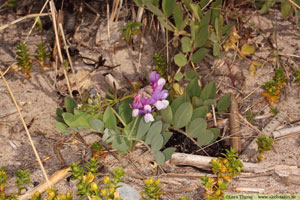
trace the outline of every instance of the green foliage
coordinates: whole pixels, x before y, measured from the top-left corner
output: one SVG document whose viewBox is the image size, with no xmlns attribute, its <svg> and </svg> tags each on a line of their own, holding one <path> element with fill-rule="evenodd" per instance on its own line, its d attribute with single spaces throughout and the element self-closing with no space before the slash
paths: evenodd
<svg viewBox="0 0 300 200">
<path fill-rule="evenodd" d="M 300 87 L 300 68 L 296 70 L 294 74 L 295 80 L 295 81 Z"/>
<path fill-rule="evenodd" d="M 161 75 L 159 76 L 164 77 L 167 71 L 167 63 L 165 58 L 161 55 L 157 53 L 156 52 L 153 56 L 154 63 L 155 67 L 154 66 L 155 71 L 156 71 Z"/>
<path fill-rule="evenodd" d="M 228 186 L 228 185 L 235 176 L 239 175 L 242 169 L 243 165 L 236 154 L 236 150 L 235 150 L 231 148 L 230 150 L 226 150 L 226 154 L 221 154 L 225 157 L 214 158 L 211 160 L 212 170 L 217 177 L 216 178 L 206 177 L 202 177 L 201 180 L 206 192 L 204 195 L 208 200 L 219 200 L 223 199 L 224 193 Z"/>
<path fill-rule="evenodd" d="M 283 17 L 285 18 L 293 15 L 295 10 L 294 10 L 293 6 L 289 0 L 282 0 L 280 4 L 280 9 Z M 274 6 L 276 2 L 275 0 L 266 0 L 262 5 L 260 10 L 259 12 L 260 14 L 264 14 L 268 12 L 270 8 Z"/>
<path fill-rule="evenodd" d="M 199 3 L 195 3 L 191 1 L 187 1 L 179 2 L 175 0 L 164 0 L 161 2 L 161 6 L 157 5 L 152 1 L 148 0 L 143 0 L 139 1 L 134 1 L 139 5 L 144 4 L 158 19 L 165 28 L 173 33 L 174 44 L 176 44 L 180 41 L 182 53 L 175 54 L 174 61 L 177 66 L 182 67 L 191 62 L 196 63 L 201 61 L 209 53 L 209 49 L 212 49 L 213 55 L 217 57 L 220 55 L 221 48 L 220 47 L 228 35 L 229 28 L 224 25 L 224 21 L 221 12 L 222 0 L 217 0 L 210 4 L 208 1 L 202 1 Z"/>
<path fill-rule="evenodd" d="M 258 150 L 259 154 L 257 158 L 258 161 L 260 162 L 264 157 L 264 152 L 269 151 L 273 149 L 272 146 L 274 142 L 274 139 L 271 138 L 265 135 L 262 135 L 258 137 L 256 142 L 258 146 Z"/>
<path fill-rule="evenodd" d="M 139 33 L 141 32 L 139 28 L 139 27 L 143 25 L 142 23 L 138 22 L 128 22 L 127 25 L 121 27 L 120 30 L 120 31 L 124 31 L 122 33 L 122 35 L 126 41 L 128 43 L 129 43 L 132 36 L 133 35 L 141 34 Z"/>
<path fill-rule="evenodd" d="M 264 86 L 265 92 L 262 93 L 262 96 L 266 98 L 271 106 L 279 102 L 280 94 L 282 90 L 284 85 L 286 85 L 287 81 L 285 77 L 285 75 L 283 69 L 279 68 L 278 67 L 275 71 L 275 75 L 273 76 L 273 80 L 266 82 L 265 82 Z"/>
<path fill-rule="evenodd" d="M 24 184 L 31 184 L 30 175 L 29 171 L 17 170 L 16 175 L 16 184 L 18 188 L 18 192 L 20 195 L 21 190 L 25 188 Z"/>
<path fill-rule="evenodd" d="M 50 56 L 49 52 L 46 51 L 46 47 L 44 43 L 41 42 L 36 45 L 37 47 L 36 52 L 35 50 L 36 55 L 34 56 L 38 61 L 41 68 L 41 72 L 43 72 L 45 67 L 50 66 L 46 64 L 46 61 Z"/>
<path fill-rule="evenodd" d="M 199 77 L 194 72 L 188 71 L 185 76 L 191 80 L 185 89 L 184 94 L 175 99 L 171 104 L 171 108 L 173 119 L 171 124 L 174 129 L 184 129 L 188 137 L 197 139 L 197 144 L 200 146 L 204 146 L 210 144 L 216 140 L 219 135 L 219 129 L 208 129 L 206 121 L 206 114 L 211 111 L 211 105 L 214 105 L 220 113 L 225 111 L 229 108 L 231 94 L 225 94 L 217 103 L 216 99 L 216 86 L 214 82 L 211 82 L 201 89 L 198 83 Z M 189 101 L 191 98 L 191 102 Z M 168 115 L 171 116 L 171 114 Z"/>
<path fill-rule="evenodd" d="M 11 7 L 16 7 L 17 5 L 17 0 L 9 0 L 6 2 L 6 6 Z"/>
<path fill-rule="evenodd" d="M 140 199 L 143 200 L 155 200 L 159 199 L 159 198 L 163 193 L 161 191 L 161 187 L 160 183 L 158 179 L 157 180 L 153 180 L 153 178 L 151 177 L 144 181 L 145 187 L 144 185 L 144 190 L 140 193 L 144 196 Z"/>
<path fill-rule="evenodd" d="M 18 66 L 22 69 L 22 73 L 26 74 L 26 78 L 31 78 L 30 72 L 31 74 L 32 70 L 32 59 L 30 53 L 29 55 L 29 50 L 26 44 L 22 43 L 20 43 L 17 47 L 17 53 L 16 51 L 17 57 L 17 62 Z"/>
</svg>

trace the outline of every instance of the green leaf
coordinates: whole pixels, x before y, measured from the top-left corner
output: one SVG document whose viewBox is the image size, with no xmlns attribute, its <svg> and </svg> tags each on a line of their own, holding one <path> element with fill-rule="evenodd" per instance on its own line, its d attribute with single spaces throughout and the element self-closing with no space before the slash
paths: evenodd
<svg viewBox="0 0 300 200">
<path fill-rule="evenodd" d="M 56 115 L 57 117 L 61 117 L 62 119 L 63 110 L 59 108 L 57 108 L 56 111 Z"/>
<path fill-rule="evenodd" d="M 162 0 L 162 7 L 164 14 L 166 18 L 169 18 L 173 11 L 175 7 L 176 1 L 177 0 Z"/>
<path fill-rule="evenodd" d="M 183 37 L 182 39 L 181 37 L 182 51 L 185 53 L 190 52 L 192 47 L 192 43 L 190 38 L 188 37 Z"/>
<path fill-rule="evenodd" d="M 117 121 L 115 116 L 113 112 L 111 107 L 107 107 L 104 113 L 103 120 L 105 127 L 106 128 L 114 130 L 117 130 Z"/>
<path fill-rule="evenodd" d="M 266 11 L 267 13 L 269 9 L 274 5 L 275 1 L 276 0 L 268 0 L 267 2 L 266 0 L 262 7 L 260 11 L 259 10 L 259 14 L 261 14 L 261 15 L 266 13 Z"/>
<path fill-rule="evenodd" d="M 182 80 L 183 76 L 184 75 L 180 72 L 179 72 L 175 74 L 174 78 L 177 82 L 178 81 Z"/>
<path fill-rule="evenodd" d="M 218 102 L 217 107 L 218 112 L 223 112 L 227 110 L 230 104 L 231 94 L 232 93 L 228 93 L 226 94 L 222 97 L 220 99 Z"/>
<path fill-rule="evenodd" d="M 219 57 L 220 53 L 220 45 L 216 42 L 214 42 L 213 45 L 213 54 L 215 57 Z"/>
<path fill-rule="evenodd" d="M 164 140 L 163 145 L 167 145 L 166 144 L 169 140 L 173 134 L 172 132 L 163 132 L 162 134 L 163 138 L 163 142 Z"/>
<path fill-rule="evenodd" d="M 166 159 L 164 153 L 160 152 L 162 151 L 157 151 L 154 155 L 154 157 L 158 165 L 160 165 L 164 163 Z"/>
<path fill-rule="evenodd" d="M 172 102 L 171 107 L 173 114 L 174 114 L 180 105 L 185 102 L 185 97 L 186 96 L 182 95 L 178 97 Z"/>
<path fill-rule="evenodd" d="M 149 129 L 146 136 L 145 143 L 147 144 L 151 144 L 151 143 L 153 139 L 156 135 L 160 134 L 160 133 L 162 130 L 162 121 L 157 121 L 153 123 Z"/>
<path fill-rule="evenodd" d="M 203 105 L 203 99 L 202 101 L 201 97 L 195 96 L 192 97 L 192 102 L 193 108 L 196 108 Z"/>
<path fill-rule="evenodd" d="M 173 115 L 172 110 L 170 106 L 169 105 L 166 109 L 160 110 L 161 116 L 162 118 L 161 119 L 164 123 L 171 124 L 171 123 L 173 119 Z"/>
<path fill-rule="evenodd" d="M 283 0 L 283 2 L 281 4 L 281 11 L 282 15 L 284 18 L 288 16 L 293 14 L 293 8 L 291 4 L 288 0 Z"/>
<path fill-rule="evenodd" d="M 190 81 L 196 78 L 199 79 L 199 74 L 193 70 L 190 70 L 186 72 L 185 75 L 185 79 Z"/>
<path fill-rule="evenodd" d="M 180 31 L 181 30 L 184 28 L 183 23 L 183 16 L 181 6 L 181 4 L 176 4 L 175 6 L 174 13 L 174 17 L 176 29 Z"/>
<path fill-rule="evenodd" d="M 152 154 L 160 150 L 163 146 L 163 141 L 164 143 L 163 138 L 164 137 L 160 134 L 157 135 L 152 139 L 151 144 L 151 150 Z"/>
<path fill-rule="evenodd" d="M 214 137 L 212 141 L 210 143 L 214 142 L 219 136 L 220 134 L 220 129 L 216 128 L 209 128 L 208 130 L 212 131 L 214 135 Z"/>
<path fill-rule="evenodd" d="M 150 2 L 152 1 L 146 0 L 144 2 L 144 3 L 149 10 L 154 14 L 159 17 L 164 18 L 164 14 L 155 6 Z"/>
<path fill-rule="evenodd" d="M 179 66 L 180 67 L 182 67 L 186 65 L 187 64 L 187 60 L 185 56 L 182 54 L 176 54 L 174 58 L 174 60 L 175 64 Z"/>
<path fill-rule="evenodd" d="M 63 133 L 67 133 L 71 131 L 69 130 L 67 125 L 65 123 L 59 122 L 55 122 L 54 124 L 57 129 L 61 132 Z"/>
<path fill-rule="evenodd" d="M 196 20 L 200 21 L 200 18 L 202 13 L 199 5 L 195 3 L 190 3 L 191 11 L 192 9 L 194 16 L 198 19 Z"/>
<path fill-rule="evenodd" d="M 214 134 L 211 130 L 207 130 L 203 132 L 201 132 L 201 133 L 197 138 L 197 142 L 199 146 L 204 146 L 210 144 L 213 139 L 214 139 Z"/>
<path fill-rule="evenodd" d="M 132 101 L 132 99 L 126 99 L 122 101 L 121 101 L 119 106 L 118 108 L 118 112 L 121 117 L 126 124 L 127 124 L 132 121 L 132 107 L 131 109 L 129 105 Z"/>
<path fill-rule="evenodd" d="M 176 111 L 174 117 L 174 128 L 177 129 L 181 128 L 185 126 L 189 123 L 192 116 L 193 110 L 192 104 L 190 102 L 186 102 L 182 104 L 181 104 L 177 110 Z"/>
<path fill-rule="evenodd" d="M 89 119 L 89 124 L 90 126 L 94 131 L 101 132 L 104 130 L 104 123 L 98 119 L 91 119 L 90 121 Z"/>
<path fill-rule="evenodd" d="M 137 132 L 137 136 L 135 136 L 139 139 L 142 139 L 145 135 L 149 129 L 151 125 L 151 121 L 150 123 L 146 123 L 144 119 L 145 118 L 142 118 L 139 123 Z"/>
<path fill-rule="evenodd" d="M 130 141 L 125 137 L 119 136 L 115 136 L 112 142 L 112 148 L 116 149 L 120 151 L 127 152 L 125 151 L 129 150 L 130 145 Z"/>
<path fill-rule="evenodd" d="M 211 82 L 207 84 L 202 91 L 200 97 L 204 100 L 208 99 L 212 99 L 215 98 L 216 94 L 216 86 L 215 82 Z"/>
<path fill-rule="evenodd" d="M 203 105 L 210 107 L 212 106 L 210 105 L 214 105 L 216 108 L 217 102 L 216 104 L 216 99 L 207 99 L 203 101 Z"/>
<path fill-rule="evenodd" d="M 71 126 L 74 127 L 89 127 L 89 123 L 88 122 L 89 118 L 87 117 L 89 117 L 87 113 L 83 113 L 79 115 L 73 115 L 70 113 L 63 113 L 62 115 L 64 120 L 67 125 L 71 127 Z"/>
<path fill-rule="evenodd" d="M 72 113 L 73 115 L 74 111 L 74 108 L 78 107 L 77 106 L 77 102 L 73 99 L 70 97 L 65 97 L 64 103 L 67 111 L 68 113 Z"/>
<path fill-rule="evenodd" d="M 205 119 L 206 117 L 206 113 L 207 115 L 208 110 L 207 106 L 203 106 L 198 108 L 197 108 L 193 110 L 193 113 L 191 121 L 197 118 L 201 118 Z"/>
<path fill-rule="evenodd" d="M 195 36 L 194 47 L 196 48 L 204 46 L 208 40 L 208 27 L 210 26 L 206 25 L 208 26 L 204 26 L 200 28 L 198 32 L 197 32 Z"/>
<path fill-rule="evenodd" d="M 211 5 L 211 11 L 212 9 L 211 18 L 211 24 L 214 25 L 215 25 L 215 22 L 216 18 L 219 18 L 221 13 L 219 12 L 221 12 L 221 8 L 222 0 L 218 0 L 214 1 Z"/>
<path fill-rule="evenodd" d="M 194 79 L 191 81 L 190 82 L 185 89 L 190 98 L 194 97 L 195 96 L 200 96 L 201 92 L 201 89 L 199 85 L 198 80 L 196 77 L 195 79 Z"/>
<path fill-rule="evenodd" d="M 143 5 L 143 1 L 141 0 L 134 0 L 135 4 L 139 6 L 142 6 Z"/>
<path fill-rule="evenodd" d="M 207 124 L 205 120 L 201 118 L 196 118 L 198 119 L 194 119 L 188 127 L 187 130 L 188 135 L 193 138 L 198 137 L 202 132 L 206 131 Z"/>
<path fill-rule="evenodd" d="M 201 48 L 197 50 L 192 56 L 191 61 L 195 63 L 197 63 L 201 61 L 206 55 L 208 52 L 209 51 L 205 48 Z"/>
<path fill-rule="evenodd" d="M 177 148 L 170 147 L 165 149 L 164 148 L 163 153 L 165 157 L 165 161 L 163 162 L 165 162 L 171 159 L 172 154 L 173 154 L 176 149 Z"/>
</svg>

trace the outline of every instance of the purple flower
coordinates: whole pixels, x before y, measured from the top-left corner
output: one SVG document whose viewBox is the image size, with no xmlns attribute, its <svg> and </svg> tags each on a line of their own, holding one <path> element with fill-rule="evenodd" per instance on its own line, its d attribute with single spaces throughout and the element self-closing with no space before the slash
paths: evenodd
<svg viewBox="0 0 300 200">
<path fill-rule="evenodd" d="M 146 123 L 154 121 L 154 119 L 151 113 L 157 109 L 157 110 L 161 110 L 166 108 L 169 104 L 169 101 L 165 99 L 167 98 L 169 94 L 167 90 L 163 90 L 163 88 L 166 82 L 164 78 L 160 78 L 160 76 L 156 71 L 152 71 L 149 77 L 150 85 L 147 86 L 139 90 L 137 94 L 134 98 L 131 106 L 129 107 L 133 108 L 132 115 L 133 117 L 137 117 L 139 115 L 144 115 L 144 119 Z"/>
</svg>

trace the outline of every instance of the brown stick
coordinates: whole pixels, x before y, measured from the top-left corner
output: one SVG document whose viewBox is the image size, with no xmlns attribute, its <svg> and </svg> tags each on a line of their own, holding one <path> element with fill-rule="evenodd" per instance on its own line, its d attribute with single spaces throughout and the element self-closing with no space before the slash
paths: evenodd
<svg viewBox="0 0 300 200">
<path fill-rule="evenodd" d="M 70 173 L 71 167 L 66 167 L 54 173 L 49 179 L 50 184 L 53 185 L 54 185 L 62 179 L 66 177 L 71 174 Z M 19 196 L 18 200 L 24 200 L 31 199 L 35 192 L 43 193 L 45 191 L 49 188 L 49 185 L 46 183 L 42 183 L 44 184 L 41 184 L 32 190 L 31 190 L 27 192 L 23 195 Z"/>
<path fill-rule="evenodd" d="M 208 170 L 212 168 L 211 163 L 210 165 L 211 159 L 215 158 L 214 157 L 202 156 L 198 155 L 194 155 L 182 153 L 174 153 L 171 158 L 170 163 L 171 163 L 175 165 L 185 165 L 194 166 L 199 168 L 208 169 Z M 269 169 L 266 165 L 266 167 L 262 164 L 257 164 L 253 163 L 243 162 L 244 168 L 243 166 L 243 171 L 253 172 L 260 171 L 268 171 Z"/>
<path fill-rule="evenodd" d="M 242 152 L 241 151 L 241 135 L 239 119 L 239 114 L 238 103 L 234 95 L 231 96 L 230 111 L 229 123 L 230 125 L 230 133 L 232 136 L 231 138 L 230 136 L 230 141 L 231 147 L 232 147 L 237 150 L 238 153 Z"/>
</svg>

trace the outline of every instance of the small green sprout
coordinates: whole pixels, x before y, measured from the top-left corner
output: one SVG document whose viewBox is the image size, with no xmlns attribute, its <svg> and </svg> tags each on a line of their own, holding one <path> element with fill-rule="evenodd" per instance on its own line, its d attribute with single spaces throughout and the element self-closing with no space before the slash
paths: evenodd
<svg viewBox="0 0 300 200">
<path fill-rule="evenodd" d="M 273 149 L 272 146 L 274 142 L 274 139 L 270 138 L 271 137 L 264 135 L 262 135 L 258 137 L 256 142 L 258 146 L 258 150 L 259 154 L 257 158 L 258 161 L 260 162 L 264 157 L 264 152 L 269 151 Z"/>
<path fill-rule="evenodd" d="M 26 74 L 26 78 L 31 78 L 30 72 L 31 74 L 32 70 L 32 61 L 30 53 L 29 55 L 29 50 L 26 44 L 22 43 L 20 43 L 17 47 L 17 53 L 16 51 L 17 57 L 17 63 L 20 68 L 21 66 L 22 72 L 22 73 Z"/>
<path fill-rule="evenodd" d="M 34 57 L 37 59 L 41 68 L 41 72 L 44 72 L 44 68 L 49 66 L 50 65 L 46 64 L 46 60 L 50 57 L 50 55 L 46 50 L 45 44 L 41 42 L 37 44 L 37 48 L 35 52 L 37 54 Z"/>
<path fill-rule="evenodd" d="M 135 35 L 140 34 L 141 31 L 140 31 L 139 27 L 143 25 L 141 22 L 128 22 L 128 24 L 126 25 L 121 27 L 120 30 L 120 31 L 124 31 L 122 33 L 122 37 L 124 37 L 124 38 L 128 44 L 130 40 L 132 35 Z"/>
<path fill-rule="evenodd" d="M 16 184 L 18 188 L 18 192 L 20 195 L 21 190 L 25 188 L 24 184 L 32 184 L 30 178 L 30 172 L 28 171 L 18 170 L 16 173 Z"/>
</svg>

